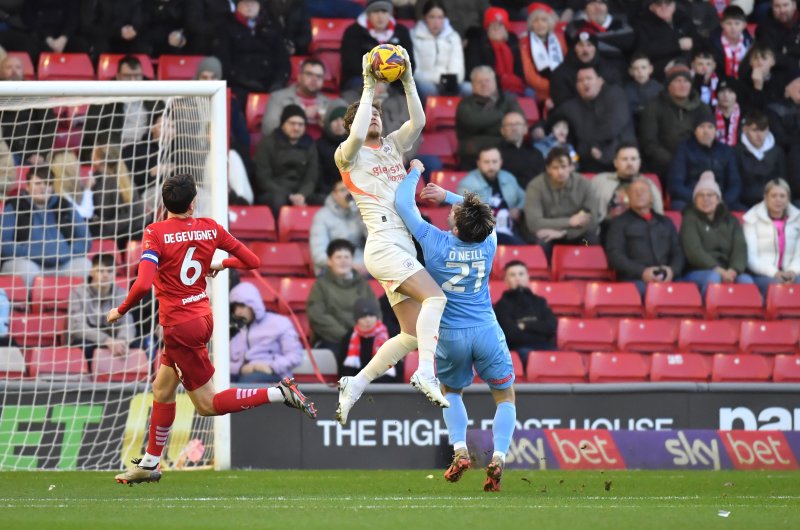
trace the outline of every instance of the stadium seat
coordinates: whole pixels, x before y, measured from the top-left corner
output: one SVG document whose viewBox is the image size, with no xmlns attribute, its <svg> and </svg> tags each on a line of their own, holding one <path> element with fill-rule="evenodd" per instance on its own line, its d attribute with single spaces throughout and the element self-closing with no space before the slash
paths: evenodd
<svg viewBox="0 0 800 530">
<path fill-rule="evenodd" d="M 158 80 L 193 80 L 197 72 L 198 65 L 206 58 L 201 55 L 161 55 L 158 60 Z"/>
<path fill-rule="evenodd" d="M 746 213 L 746 211 L 734 211 L 730 213 L 738 220 L 740 225 L 744 226 L 744 222 L 743 218 Z"/>
<path fill-rule="evenodd" d="M 741 352 L 749 354 L 792 354 L 799 353 L 798 344 L 800 322 L 787 320 L 783 321 L 746 321 L 740 323 L 739 348 Z"/>
<path fill-rule="evenodd" d="M 43 347 L 29 350 L 28 369 L 29 376 L 50 379 L 57 379 L 79 377 L 83 374 L 88 373 L 88 364 L 82 348 L 62 347 Z"/>
<path fill-rule="evenodd" d="M 38 79 L 43 81 L 47 80 L 51 81 L 58 80 L 95 80 L 95 72 L 89 55 L 82 53 L 53 53 L 45 52 L 40 54 L 38 68 Z"/>
<path fill-rule="evenodd" d="M 664 215 L 670 219 L 675 227 L 676 231 L 680 231 L 680 229 L 682 222 L 682 213 L 679 211 L 668 210 L 664 212 Z"/>
<path fill-rule="evenodd" d="M 293 312 L 306 312 L 307 299 L 315 282 L 315 278 L 283 278 L 280 283 L 279 290 L 279 294 L 280 298 L 285 304 L 281 304 L 279 310 L 282 313 L 288 313 L 285 307 L 286 303 Z"/>
<path fill-rule="evenodd" d="M 338 370 L 337 361 L 334 353 L 328 349 L 312 349 L 311 352 L 318 368 L 325 382 L 332 383 L 338 381 Z M 319 382 L 315 373 L 314 367 L 307 351 L 304 351 L 303 359 L 300 365 L 292 369 L 292 373 L 294 378 L 297 383 L 315 383 Z"/>
<path fill-rule="evenodd" d="M 247 127 L 249 132 L 256 133 L 261 131 L 262 120 L 270 97 L 269 93 L 252 92 L 248 94 L 246 103 L 245 112 Z"/>
<path fill-rule="evenodd" d="M 739 354 L 733 355 L 717 354 L 713 356 L 711 382 L 768 382 L 771 376 L 772 370 L 766 358 L 760 355 L 749 355 Z"/>
<path fill-rule="evenodd" d="M 492 265 L 492 277 L 495 279 L 504 279 L 504 268 L 506 264 L 512 261 L 519 260 L 526 264 L 530 278 L 535 279 L 550 280 L 550 272 L 546 257 L 542 248 L 537 245 L 498 245 L 493 264 Z"/>
<path fill-rule="evenodd" d="M 590 355 L 589 376 L 589 381 L 593 383 L 644 382 L 648 380 L 649 368 L 647 358 L 641 354 L 637 353 L 603 352 L 595 352 Z"/>
<path fill-rule="evenodd" d="M 9 324 L 9 334 L 16 343 L 26 348 L 37 347 L 51 346 L 59 342 L 59 338 L 62 333 L 66 329 L 67 317 L 54 314 L 42 314 L 36 315 L 25 313 L 12 312 Z"/>
<path fill-rule="evenodd" d="M 31 313 L 36 314 L 42 312 L 52 312 L 65 313 L 68 311 L 69 301 L 72 290 L 83 283 L 83 278 L 78 277 L 56 276 L 36 276 L 31 286 L 31 300 L 30 309 Z"/>
<path fill-rule="evenodd" d="M 273 286 L 263 278 L 245 278 L 241 281 L 244 283 L 250 283 L 255 286 L 259 293 L 262 301 L 267 309 L 274 312 L 278 312 L 278 305 L 279 305 L 277 296 L 278 288 Z"/>
<path fill-rule="evenodd" d="M 123 382 L 146 381 L 148 377 L 149 360 L 144 350 L 140 349 L 130 349 L 127 355 L 123 357 L 119 357 L 113 356 L 109 350 L 104 348 L 95 348 L 93 355 L 92 369 L 95 382 Z"/>
<path fill-rule="evenodd" d="M 451 209 L 450 207 L 426 207 L 420 206 L 419 210 L 421 214 L 429 219 L 431 224 L 442 230 L 446 231 L 450 231 L 449 222 L 449 216 Z"/>
<path fill-rule="evenodd" d="M 780 354 L 775 357 L 772 380 L 776 383 L 800 383 L 800 355 L 786 355 Z"/>
<path fill-rule="evenodd" d="M 650 380 L 654 382 L 686 381 L 701 382 L 707 382 L 710 376 L 710 364 L 704 355 L 697 353 L 656 353 L 651 356 L 651 367 Z"/>
<path fill-rule="evenodd" d="M 641 175 L 651 181 L 655 185 L 658 190 L 660 195 L 663 197 L 663 189 L 660 180 L 656 174 L 652 173 L 644 173 Z"/>
<path fill-rule="evenodd" d="M 708 284 L 705 295 L 705 305 L 708 319 L 727 318 L 764 318 L 763 300 L 758 287 L 754 284 L 718 284 Z"/>
<path fill-rule="evenodd" d="M 102 81 L 115 79 L 119 61 L 126 55 L 122 54 L 101 54 L 98 61 L 97 74 L 97 79 Z M 155 79 L 155 71 L 150 56 L 145 54 L 133 54 L 140 61 L 144 78 L 150 80 Z"/>
<path fill-rule="evenodd" d="M 403 380 L 406 384 L 410 382 L 410 378 L 418 368 L 419 359 L 419 355 L 418 350 L 414 350 L 407 354 L 403 361 Z"/>
<path fill-rule="evenodd" d="M 296 276 L 301 276 L 305 277 L 310 275 L 309 264 L 306 259 L 299 243 L 275 243 L 253 242 L 250 248 L 261 259 L 261 264 L 258 270 L 262 275 Z"/>
<path fill-rule="evenodd" d="M 641 297 L 635 284 L 627 282 L 621 283 L 592 282 L 586 285 L 584 298 L 585 310 L 585 317 L 590 318 L 608 316 L 641 316 L 643 312 Z"/>
<path fill-rule="evenodd" d="M 257 206 L 229 206 L 229 227 L 231 234 L 240 239 L 250 241 L 276 241 L 278 236 L 272 210 L 267 206 L 255 205 Z"/>
<path fill-rule="evenodd" d="M 609 320 L 603 319 L 586 319 L 566 317 L 558 318 L 557 339 L 557 345 L 560 350 L 572 350 L 585 352 L 604 351 L 615 351 L 616 324 Z"/>
<path fill-rule="evenodd" d="M 504 292 L 507 288 L 505 282 L 501 280 L 489 280 L 489 289 L 492 305 L 496 304 L 497 302 L 502 296 Z"/>
<path fill-rule="evenodd" d="M 676 320 L 668 319 L 624 319 L 619 322 L 617 342 L 620 351 L 645 352 L 664 352 L 674 351 L 677 346 L 679 324 Z"/>
<path fill-rule="evenodd" d="M 678 349 L 682 352 L 715 353 L 738 353 L 738 328 L 737 323 L 723 320 L 719 321 L 707 320 L 683 320 L 680 324 L 678 342 Z"/>
<path fill-rule="evenodd" d="M 794 284 L 773 284 L 769 286 L 766 303 L 766 316 L 770 319 L 793 318 L 800 318 L 800 285 Z"/>
<path fill-rule="evenodd" d="M 3 289 L 11 304 L 17 307 L 24 307 L 28 301 L 28 290 L 23 277 L 5 274 L 0 276 L 0 289 Z"/>
<path fill-rule="evenodd" d="M 323 86 L 324 91 L 329 92 L 338 93 L 340 89 L 341 61 L 341 57 L 339 51 L 325 51 L 318 53 L 317 58 L 325 65 L 325 74 Z"/>
<path fill-rule="evenodd" d="M 531 97 L 518 97 L 517 100 L 522 110 L 529 127 L 540 120 L 539 110 L 535 98 Z"/>
<path fill-rule="evenodd" d="M 25 360 L 20 349 L 16 347 L 0 347 L 0 378 L 20 378 L 24 376 L 26 369 Z"/>
<path fill-rule="evenodd" d="M 432 132 L 441 129 L 454 129 L 456 120 L 456 110 L 461 100 L 461 96 L 429 96 L 426 101 L 425 106 L 426 123 L 425 130 Z"/>
<path fill-rule="evenodd" d="M 138 272 L 138 266 L 140 261 L 142 250 L 142 242 L 138 240 L 130 240 L 127 244 L 122 269 L 118 271 L 118 276 L 121 276 L 131 278 L 136 276 Z"/>
<path fill-rule="evenodd" d="M 309 47 L 310 53 L 314 54 L 322 50 L 340 50 L 342 38 L 347 27 L 353 24 L 353 19 L 321 18 L 311 18 L 311 41 Z"/>
<path fill-rule="evenodd" d="M 586 383 L 587 370 L 580 353 L 561 351 L 533 351 L 529 353 L 526 374 L 527 383 Z"/>
<path fill-rule="evenodd" d="M 614 280 L 613 271 L 609 270 L 606 256 L 602 246 L 576 246 L 558 245 L 553 247 L 552 266 L 554 279 L 558 281 L 570 279 L 603 280 Z"/>
<path fill-rule="evenodd" d="M 296 83 L 299 77 L 300 70 L 302 63 L 310 57 L 306 55 L 293 55 L 289 57 L 291 69 L 290 70 L 290 75 L 288 83 L 291 85 Z"/>
<path fill-rule="evenodd" d="M 283 242 L 298 241 L 308 241 L 312 222 L 314 217 L 321 207 L 319 206 L 283 206 L 280 210 L 278 220 L 278 230 L 279 240 Z"/>
<path fill-rule="evenodd" d="M 36 78 L 34 67 L 34 65 L 29 54 L 24 51 L 8 51 L 6 56 L 12 57 L 16 57 L 21 61 L 23 69 L 23 79 L 27 81 L 28 80 L 35 80 Z"/>
<path fill-rule="evenodd" d="M 122 256 L 118 248 L 116 240 L 111 239 L 93 239 L 87 257 L 90 261 L 96 254 L 106 254 L 114 256 L 114 264 L 118 266 L 122 265 Z"/>
<path fill-rule="evenodd" d="M 460 182 L 468 172 L 460 171 L 436 171 L 431 174 L 430 181 L 448 191 L 456 193 Z"/>
<path fill-rule="evenodd" d="M 456 168 L 457 139 L 453 131 L 443 132 L 436 132 L 424 133 L 423 141 L 417 154 L 437 156 L 447 168 Z"/>
<path fill-rule="evenodd" d="M 647 283 L 645 302 L 645 313 L 650 318 L 654 318 L 666 316 L 681 317 L 704 317 L 704 312 L 701 296 L 696 284 L 687 282 L 663 283 L 659 282 Z"/>
<path fill-rule="evenodd" d="M 379 281 L 371 278 L 368 282 L 372 291 L 377 299 L 379 299 L 385 295 L 385 291 Z"/>
<path fill-rule="evenodd" d="M 561 282 L 531 281 L 530 286 L 531 290 L 537 295 L 545 298 L 551 310 L 558 316 L 577 316 L 579 317 L 583 315 L 583 295 L 584 289 L 580 288 L 577 282 Z"/>
</svg>

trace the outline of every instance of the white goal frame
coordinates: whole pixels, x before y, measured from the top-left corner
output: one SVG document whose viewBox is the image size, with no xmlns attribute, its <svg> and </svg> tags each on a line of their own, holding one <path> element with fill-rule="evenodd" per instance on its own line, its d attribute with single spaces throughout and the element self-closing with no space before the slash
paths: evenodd
<svg viewBox="0 0 800 530">
<path fill-rule="evenodd" d="M 51 97 L 191 97 L 210 97 L 211 112 L 209 138 L 210 175 L 214 175 L 207 184 L 211 197 L 211 217 L 226 228 L 228 224 L 227 167 L 228 144 L 227 139 L 227 90 L 225 81 L 8 81 L 0 83 L 0 98 Z M 211 304 L 215 324 L 212 339 L 214 352 L 213 361 L 216 370 L 213 381 L 217 391 L 230 388 L 229 353 L 229 317 L 228 272 L 223 270 L 211 283 Z M 230 469 L 231 462 L 230 415 L 214 417 L 214 467 L 218 470 Z"/>
</svg>

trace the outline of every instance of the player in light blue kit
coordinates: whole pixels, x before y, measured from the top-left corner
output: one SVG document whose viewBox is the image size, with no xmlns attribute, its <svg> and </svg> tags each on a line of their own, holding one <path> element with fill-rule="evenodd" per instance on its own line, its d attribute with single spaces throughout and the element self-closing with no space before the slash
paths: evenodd
<svg viewBox="0 0 800 530">
<path fill-rule="evenodd" d="M 494 453 L 486 472 L 484 491 L 499 491 L 505 459 L 515 427 L 516 419 L 513 366 L 504 334 L 495 317 L 488 288 L 488 280 L 497 245 L 497 240 L 491 208 L 471 192 L 461 197 L 430 183 L 423 189 L 422 198 L 441 203 L 454 204 L 449 219 L 452 232 L 445 232 L 424 221 L 415 203 L 415 188 L 424 168 L 418 160 L 412 160 L 411 170 L 396 191 L 395 205 L 398 213 L 421 246 L 425 260 L 425 267 L 444 292 L 448 300 L 441 320 L 436 356 L 436 366 L 443 392 L 451 406 L 442 411 L 454 452 L 453 462 L 444 474 L 446 480 L 456 482 L 471 465 L 466 443 L 468 416 L 462 397 L 463 389 L 473 382 L 473 368 L 489 386 L 497 407 L 493 425 Z"/>
</svg>

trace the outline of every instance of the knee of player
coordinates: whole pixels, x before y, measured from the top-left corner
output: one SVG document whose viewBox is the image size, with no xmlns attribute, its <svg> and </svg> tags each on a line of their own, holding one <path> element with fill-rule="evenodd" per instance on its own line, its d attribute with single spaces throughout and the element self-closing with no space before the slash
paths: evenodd
<svg viewBox="0 0 800 530">
<path fill-rule="evenodd" d="M 196 412 L 201 416 L 205 417 L 214 416 L 218 415 L 213 405 L 213 402 L 205 403 L 206 402 L 195 403 Z"/>
<path fill-rule="evenodd" d="M 515 387 L 511 386 L 505 389 L 491 389 L 492 395 L 497 406 L 505 402 L 515 404 L 515 395 L 514 388 Z"/>
<path fill-rule="evenodd" d="M 154 384 L 153 389 L 153 396 L 155 401 L 162 403 L 167 403 L 175 401 L 175 392 L 169 388 L 165 385 L 163 386 Z"/>
<path fill-rule="evenodd" d="M 434 296 L 430 296 L 423 300 L 422 304 L 426 305 L 430 305 L 439 308 L 440 308 L 442 311 L 447 303 L 447 299 L 440 290 L 440 294 Z"/>
</svg>

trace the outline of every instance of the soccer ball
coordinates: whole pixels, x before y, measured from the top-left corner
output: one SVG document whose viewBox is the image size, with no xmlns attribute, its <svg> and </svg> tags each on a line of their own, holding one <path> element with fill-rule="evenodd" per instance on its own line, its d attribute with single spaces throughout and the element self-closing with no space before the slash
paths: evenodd
<svg viewBox="0 0 800 530">
<path fill-rule="evenodd" d="M 380 44 L 372 49 L 369 53 L 369 60 L 373 77 L 379 81 L 390 83 L 395 81 L 401 77 L 406 68 L 406 64 L 404 56 L 397 46 L 390 44 Z"/>
</svg>

